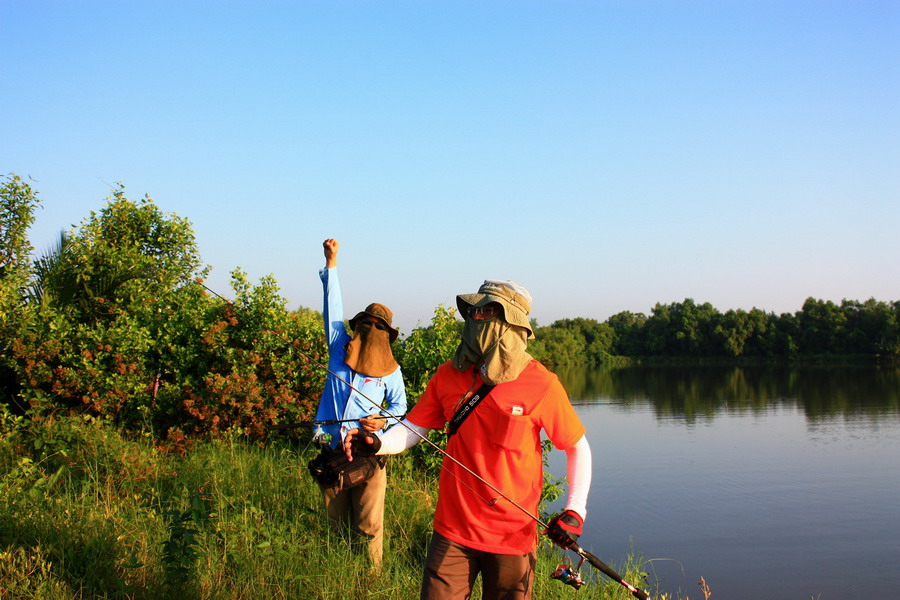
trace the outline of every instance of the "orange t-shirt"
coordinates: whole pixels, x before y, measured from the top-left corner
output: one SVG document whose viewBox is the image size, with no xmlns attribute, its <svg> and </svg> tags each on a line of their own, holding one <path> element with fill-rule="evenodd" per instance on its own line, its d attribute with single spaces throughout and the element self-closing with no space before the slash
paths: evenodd
<svg viewBox="0 0 900 600">
<path fill-rule="evenodd" d="M 554 446 L 564 450 L 573 447 L 584 434 L 585 428 L 576 414 L 559 379 L 536 360 L 532 360 L 516 380 L 497 385 L 468 417 L 448 443 L 447 452 L 530 513 L 536 516 L 543 482 L 540 431 L 544 430 Z M 445 456 L 439 482 L 439 496 L 434 519 L 434 529 L 444 537 L 473 549 L 500 554 L 525 554 L 537 548 L 537 530 L 535 520 Z M 442 429 L 457 411 L 462 399 L 480 387 L 482 380 L 472 368 L 460 373 L 448 362 L 439 367 L 416 406 L 409 413 L 408 420 L 415 425 L 431 429 Z"/>
</svg>

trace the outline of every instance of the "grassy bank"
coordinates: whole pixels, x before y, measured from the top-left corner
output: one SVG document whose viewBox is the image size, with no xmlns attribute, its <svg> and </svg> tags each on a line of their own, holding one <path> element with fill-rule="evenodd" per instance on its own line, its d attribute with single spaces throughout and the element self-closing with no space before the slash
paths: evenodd
<svg viewBox="0 0 900 600">
<path fill-rule="evenodd" d="M 409 468 L 403 458 L 391 459 L 386 513 L 387 533 L 384 571 L 379 575 L 370 574 L 364 557 L 345 536 L 332 532 L 324 521 L 319 492 L 304 468 L 314 449 L 279 440 L 262 447 L 236 440 L 198 444 L 182 455 L 162 453 L 147 440 L 126 440 L 109 427 L 90 421 L 61 420 L 32 423 L 3 414 L 0 434 L 0 598 L 66 600 L 95 598 L 150 599 L 276 599 L 417 598 L 422 565 L 431 531 L 436 482 Z M 541 547 L 534 598 L 552 599 L 575 598 L 575 589 L 547 577 L 562 559 L 559 550 Z M 581 574 L 590 582 L 577 592 L 579 600 L 631 598 L 619 585 L 597 578 L 586 564 Z M 615 565 L 630 581 L 640 581 L 639 566 Z"/>
</svg>

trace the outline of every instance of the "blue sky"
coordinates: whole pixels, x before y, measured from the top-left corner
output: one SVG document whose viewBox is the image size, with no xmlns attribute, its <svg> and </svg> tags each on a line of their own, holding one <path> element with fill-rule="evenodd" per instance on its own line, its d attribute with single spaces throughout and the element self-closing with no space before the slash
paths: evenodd
<svg viewBox="0 0 900 600">
<path fill-rule="evenodd" d="M 435 307 L 476 289 L 483 279 L 513 279 L 531 290 L 538 324 L 579 316 L 603 320 L 622 310 L 649 313 L 656 302 L 708 301 L 718 308 L 795 312 L 806 298 L 900 300 L 900 3 L 860 1 L 696 1 L 260 2 L 0 0 L 0 173 L 30 177 L 44 203 L 30 237 L 38 250 L 103 206 L 117 180 L 134 200 L 148 194 L 163 209 L 192 221 L 204 262 L 214 267 L 209 284 L 226 292 L 230 270 L 240 266 L 254 280 L 274 274 L 290 307 L 320 305 L 321 240 L 334 236 L 342 242 L 340 265 L 348 312 L 375 300 L 390 306 L 403 333 L 429 321 Z"/>
</svg>

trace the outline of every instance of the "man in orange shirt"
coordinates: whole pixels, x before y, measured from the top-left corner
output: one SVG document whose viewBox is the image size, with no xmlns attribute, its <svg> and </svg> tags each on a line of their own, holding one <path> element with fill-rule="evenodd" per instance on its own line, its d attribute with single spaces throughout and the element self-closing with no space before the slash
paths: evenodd
<svg viewBox="0 0 900 600">
<path fill-rule="evenodd" d="M 565 510 L 551 521 L 547 533 L 559 546 L 570 548 L 582 531 L 591 476 L 591 454 L 584 429 L 557 377 L 527 353 L 527 340 L 535 338 L 528 320 L 532 299 L 527 290 L 512 281 L 485 281 L 476 294 L 457 295 L 457 305 L 465 320 L 461 342 L 452 360 L 438 368 L 422 396 L 401 427 L 395 427 L 379 438 L 363 430 L 349 431 L 344 443 L 348 455 L 395 454 L 415 445 L 431 429 L 440 429 L 451 422 L 451 434 L 445 451 L 465 467 L 445 457 L 439 481 L 439 495 L 434 521 L 434 533 L 427 557 L 421 593 L 421 600 L 468 598 L 479 572 L 482 577 L 483 599 L 526 600 L 531 598 L 537 542 L 536 516 L 543 482 L 540 434 L 543 430 L 554 445 L 567 453 L 568 498 Z M 460 423 L 456 414 L 475 395 L 483 398 Z"/>
</svg>

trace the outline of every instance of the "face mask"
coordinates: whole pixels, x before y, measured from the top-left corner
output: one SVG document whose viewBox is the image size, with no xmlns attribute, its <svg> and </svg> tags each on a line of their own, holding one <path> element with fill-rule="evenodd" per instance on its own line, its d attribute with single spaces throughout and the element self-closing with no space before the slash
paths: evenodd
<svg viewBox="0 0 900 600">
<path fill-rule="evenodd" d="M 390 343 L 390 335 L 388 330 L 379 328 L 373 323 L 360 320 L 356 323 L 353 338 L 347 343 L 345 361 L 351 369 L 359 373 L 373 377 L 384 377 L 394 372 L 399 366 L 393 356 Z"/>
<path fill-rule="evenodd" d="M 453 365 L 457 370 L 462 371 L 472 366 L 477 368 L 486 383 L 497 384 L 516 379 L 532 358 L 526 351 L 528 331 L 523 328 L 511 325 L 498 318 L 485 321 L 467 319 L 464 326 L 461 342 L 453 359 Z"/>
</svg>

